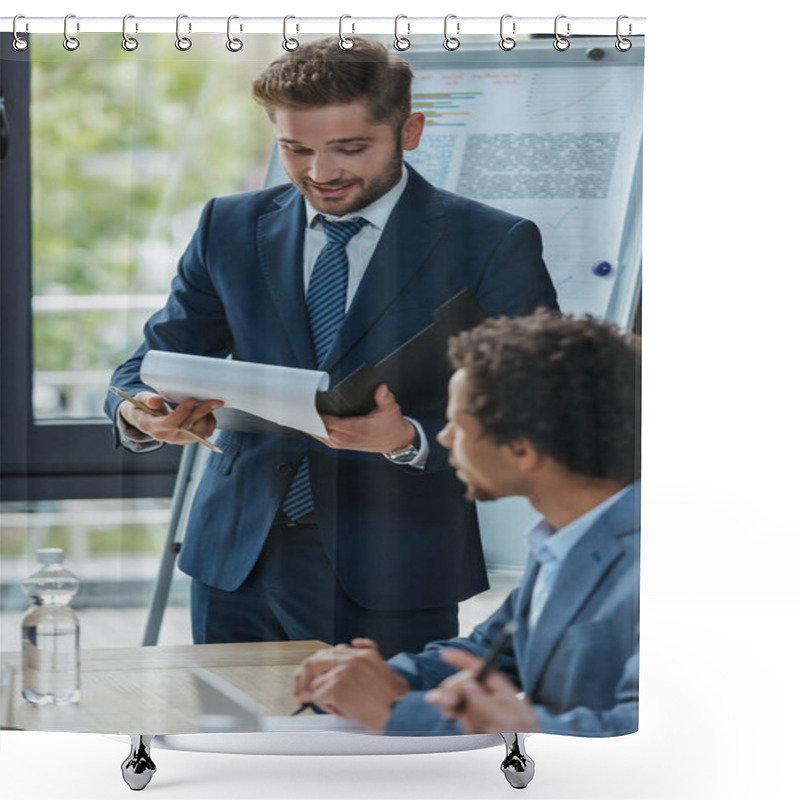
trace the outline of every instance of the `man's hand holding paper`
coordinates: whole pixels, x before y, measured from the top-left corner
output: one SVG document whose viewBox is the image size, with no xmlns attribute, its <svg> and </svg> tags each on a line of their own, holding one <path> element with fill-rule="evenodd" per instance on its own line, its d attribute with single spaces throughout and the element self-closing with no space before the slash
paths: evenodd
<svg viewBox="0 0 800 800">
<path fill-rule="evenodd" d="M 153 392 L 141 391 L 134 398 L 156 412 L 151 414 L 137 408 L 130 401 L 125 401 L 120 407 L 120 414 L 125 422 L 153 439 L 179 445 L 192 444 L 195 440 L 180 429 L 187 429 L 206 440 L 213 432 L 217 423 L 212 412 L 224 405 L 221 401 L 214 399 L 199 401 L 191 398 L 183 401 L 171 409 L 161 396 Z"/>
</svg>

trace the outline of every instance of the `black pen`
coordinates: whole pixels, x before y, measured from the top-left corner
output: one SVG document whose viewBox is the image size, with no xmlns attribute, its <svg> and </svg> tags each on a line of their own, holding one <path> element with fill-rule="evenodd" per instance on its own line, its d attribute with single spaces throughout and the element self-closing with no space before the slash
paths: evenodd
<svg viewBox="0 0 800 800">
<path fill-rule="evenodd" d="M 484 683 L 489 671 L 494 665 L 501 652 L 517 629 L 517 621 L 511 620 L 504 625 L 491 645 L 489 650 L 483 661 L 483 663 L 475 678 L 480 683 Z"/>
<path fill-rule="evenodd" d="M 503 626 L 491 645 L 475 678 L 476 681 L 482 684 L 503 650 L 517 629 L 517 621 L 511 620 Z M 466 702 L 463 697 L 456 706 L 456 711 L 461 712 L 466 708 Z"/>
</svg>

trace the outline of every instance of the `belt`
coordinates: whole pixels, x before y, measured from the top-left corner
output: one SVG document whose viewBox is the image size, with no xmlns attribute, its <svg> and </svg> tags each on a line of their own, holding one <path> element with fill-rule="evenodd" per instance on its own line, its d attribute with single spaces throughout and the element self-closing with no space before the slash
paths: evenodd
<svg viewBox="0 0 800 800">
<path fill-rule="evenodd" d="M 281 526 L 292 527 L 304 525 L 317 525 L 317 518 L 315 512 L 312 511 L 301 517 L 295 520 L 293 520 L 281 510 L 278 511 L 273 521 L 273 526 Z"/>
</svg>

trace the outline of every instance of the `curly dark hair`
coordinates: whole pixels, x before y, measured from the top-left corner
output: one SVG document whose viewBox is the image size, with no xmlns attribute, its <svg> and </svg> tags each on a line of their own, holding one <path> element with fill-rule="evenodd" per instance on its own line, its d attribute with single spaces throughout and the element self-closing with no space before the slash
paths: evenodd
<svg viewBox="0 0 800 800">
<path fill-rule="evenodd" d="M 376 123 L 391 123 L 399 127 L 411 112 L 411 83 L 413 75 L 409 64 L 388 51 L 384 45 L 369 39 L 353 36 L 354 47 L 346 52 L 340 48 L 338 36 L 307 43 L 278 57 L 253 83 L 253 94 L 256 100 L 265 107 L 270 115 L 278 108 L 304 109 L 362 101 L 366 102 Z"/>
<path fill-rule="evenodd" d="M 631 481 L 640 476 L 640 431 L 641 337 L 621 333 L 616 326 L 588 317 L 576 318 L 541 309 L 527 317 L 490 319 L 450 340 L 449 355 L 453 367 L 465 369 L 471 411 L 476 416 L 485 432 L 501 445 L 521 437 L 575 473 L 591 477 Z"/>
</svg>

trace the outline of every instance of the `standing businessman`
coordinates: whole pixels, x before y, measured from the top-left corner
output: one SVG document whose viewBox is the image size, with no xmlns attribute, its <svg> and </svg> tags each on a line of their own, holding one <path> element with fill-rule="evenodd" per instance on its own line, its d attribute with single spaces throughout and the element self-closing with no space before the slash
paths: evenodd
<svg viewBox="0 0 800 800">
<path fill-rule="evenodd" d="M 433 311 L 463 289 L 470 289 L 488 314 L 523 315 L 538 306 L 556 307 L 556 295 L 542 259 L 540 234 L 534 223 L 434 188 L 403 161 L 403 151 L 418 147 L 425 115 L 411 112 L 411 68 L 377 43 L 357 38 L 354 50 L 343 52 L 334 38 L 305 45 L 278 58 L 254 83 L 254 96 L 268 111 L 290 185 L 211 200 L 179 265 L 166 306 L 147 322 L 143 346 L 114 373 L 113 382 L 158 409 L 163 403 L 140 378 L 140 362 L 150 348 L 327 371 L 333 385 L 364 363 L 376 363 L 431 322 Z M 386 656 L 457 634 L 457 603 L 487 587 L 474 507 L 466 503 L 435 435 L 444 420 L 446 396 L 435 406 L 401 408 L 388 388 L 382 385 L 375 393 L 376 410 L 356 418 L 325 417 L 326 439 L 222 431 L 218 443 L 224 455 L 211 455 L 192 508 L 179 566 L 192 577 L 192 631 L 196 642 L 309 639 L 337 642 L 365 635 L 377 641 Z M 151 417 L 109 394 L 106 408 L 122 446 L 145 452 L 166 443 L 190 444 L 177 428 L 188 426 L 204 437 L 214 430 L 214 400 L 185 401 L 164 417 Z"/>
</svg>

